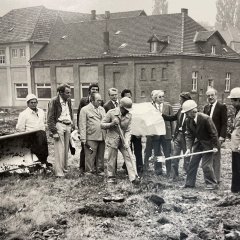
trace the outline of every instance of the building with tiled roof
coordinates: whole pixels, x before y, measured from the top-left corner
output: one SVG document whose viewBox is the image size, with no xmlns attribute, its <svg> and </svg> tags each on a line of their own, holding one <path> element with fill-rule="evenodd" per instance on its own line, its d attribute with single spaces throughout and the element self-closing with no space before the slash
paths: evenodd
<svg viewBox="0 0 240 240">
<path fill-rule="evenodd" d="M 18 76 L 12 85 L 21 83 L 23 96 L 28 91 L 34 92 L 38 96 L 40 106 L 46 108 L 48 100 L 56 94 L 56 88 L 60 83 L 65 82 L 71 85 L 76 108 L 80 98 L 86 95 L 89 84 L 98 82 L 103 96 L 107 99 L 107 90 L 111 87 L 117 87 L 120 91 L 129 87 L 133 92 L 134 102 L 148 101 L 152 89 L 163 89 L 166 93 L 167 101 L 175 105 L 178 101 L 178 96 L 181 91 L 190 91 L 194 99 L 201 103 L 205 101 L 204 93 L 209 86 L 214 86 L 219 91 L 221 100 L 225 101 L 230 89 L 238 84 L 240 56 L 228 46 L 218 31 L 208 31 L 189 16 L 187 9 L 182 9 L 181 13 L 147 16 L 144 11 L 137 11 L 119 14 L 105 13 L 103 18 L 94 11 L 90 15 L 80 14 L 74 14 L 42 8 L 36 6 L 39 18 L 32 16 L 36 25 L 30 35 L 30 29 L 25 35 L 29 37 L 32 46 L 40 46 L 30 55 L 31 71 L 28 80 L 24 82 Z M 13 105 L 20 105 L 22 100 L 17 97 L 12 86 Z"/>
</svg>

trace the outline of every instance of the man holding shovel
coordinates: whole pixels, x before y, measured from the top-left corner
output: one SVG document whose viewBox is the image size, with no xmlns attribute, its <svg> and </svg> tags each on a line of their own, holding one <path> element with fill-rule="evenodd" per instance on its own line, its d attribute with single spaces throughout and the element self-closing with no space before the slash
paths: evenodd
<svg viewBox="0 0 240 240">
<path fill-rule="evenodd" d="M 107 165 L 108 181 L 110 183 L 114 183 L 116 180 L 116 168 L 118 148 L 122 154 L 127 168 L 129 179 L 133 184 L 138 184 L 139 182 L 138 178 L 137 178 L 133 163 L 130 155 L 128 149 L 130 148 L 129 143 L 130 145 L 131 129 L 131 122 L 132 116 L 130 112 L 132 108 L 132 100 L 127 97 L 123 97 L 120 101 L 119 107 L 109 110 L 106 115 L 103 119 L 100 127 L 107 130 L 106 138 L 105 142 L 108 147 Z"/>
<path fill-rule="evenodd" d="M 213 166 L 213 154 L 218 151 L 219 144 L 218 135 L 216 128 L 212 120 L 208 115 L 201 113 L 197 112 L 197 103 L 193 100 L 188 100 L 183 103 L 182 108 L 182 113 L 186 113 L 187 117 L 186 124 L 186 133 L 185 135 L 187 148 L 186 155 L 190 154 L 191 152 L 195 153 L 209 150 L 213 150 L 213 152 L 204 153 L 204 154 L 193 155 L 190 162 L 188 171 L 185 185 L 182 187 L 187 188 L 194 188 L 196 180 L 197 172 L 200 161 L 202 160 L 202 167 L 204 175 L 204 179 L 206 184 L 206 189 L 209 190 L 217 189 L 217 181 L 214 173 Z"/>
</svg>

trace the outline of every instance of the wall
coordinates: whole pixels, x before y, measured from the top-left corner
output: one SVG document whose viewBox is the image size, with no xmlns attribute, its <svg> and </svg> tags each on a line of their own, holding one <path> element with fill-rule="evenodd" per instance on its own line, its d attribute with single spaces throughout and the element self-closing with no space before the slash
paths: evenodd
<svg viewBox="0 0 240 240">
<path fill-rule="evenodd" d="M 0 69 L 0 79 L 1 93 L 3 94 L 0 94 L 0 106 L 7 106 L 9 105 L 8 94 L 8 88 L 7 73 L 7 69 L 1 68 Z"/>
</svg>

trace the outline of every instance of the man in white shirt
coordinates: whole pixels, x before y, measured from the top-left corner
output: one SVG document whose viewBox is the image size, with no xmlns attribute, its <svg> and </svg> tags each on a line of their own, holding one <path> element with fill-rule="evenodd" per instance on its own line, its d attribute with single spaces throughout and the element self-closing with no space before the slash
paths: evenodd
<svg viewBox="0 0 240 240">
<path fill-rule="evenodd" d="M 70 98 L 71 94 L 71 90 L 69 84 L 62 84 L 57 88 L 58 94 L 56 97 L 52 98 L 48 106 L 48 117 L 47 121 L 49 130 L 54 138 L 55 161 L 54 168 L 56 177 L 64 177 L 64 173 L 67 172 L 67 163 L 68 159 L 69 143 L 72 126 L 74 129 L 73 120 L 73 116 L 71 100 Z"/>
<path fill-rule="evenodd" d="M 52 164 L 47 162 L 48 152 L 48 147 L 46 134 L 45 129 L 45 114 L 43 110 L 37 107 L 38 102 L 37 97 L 33 94 L 28 94 L 26 98 L 26 102 L 28 107 L 22 112 L 20 113 L 16 127 L 17 132 L 27 132 L 31 131 L 40 130 L 34 134 L 34 140 L 31 141 L 31 152 L 35 154 L 38 158 L 41 163 L 46 165 L 48 167 L 52 166 Z"/>
</svg>

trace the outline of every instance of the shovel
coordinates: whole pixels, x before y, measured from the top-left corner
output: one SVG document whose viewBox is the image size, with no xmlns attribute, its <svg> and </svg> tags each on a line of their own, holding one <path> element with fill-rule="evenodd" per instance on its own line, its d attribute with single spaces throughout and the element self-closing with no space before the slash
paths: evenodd
<svg viewBox="0 0 240 240">
<path fill-rule="evenodd" d="M 218 151 L 211 149 L 213 150 L 208 150 L 199 152 L 191 153 L 186 155 L 186 154 L 175 156 L 170 157 L 166 158 L 163 156 L 158 156 L 157 158 L 157 162 L 163 162 L 174 159 L 186 157 L 197 155 L 202 154 L 209 153 L 213 153 Z"/>
</svg>

